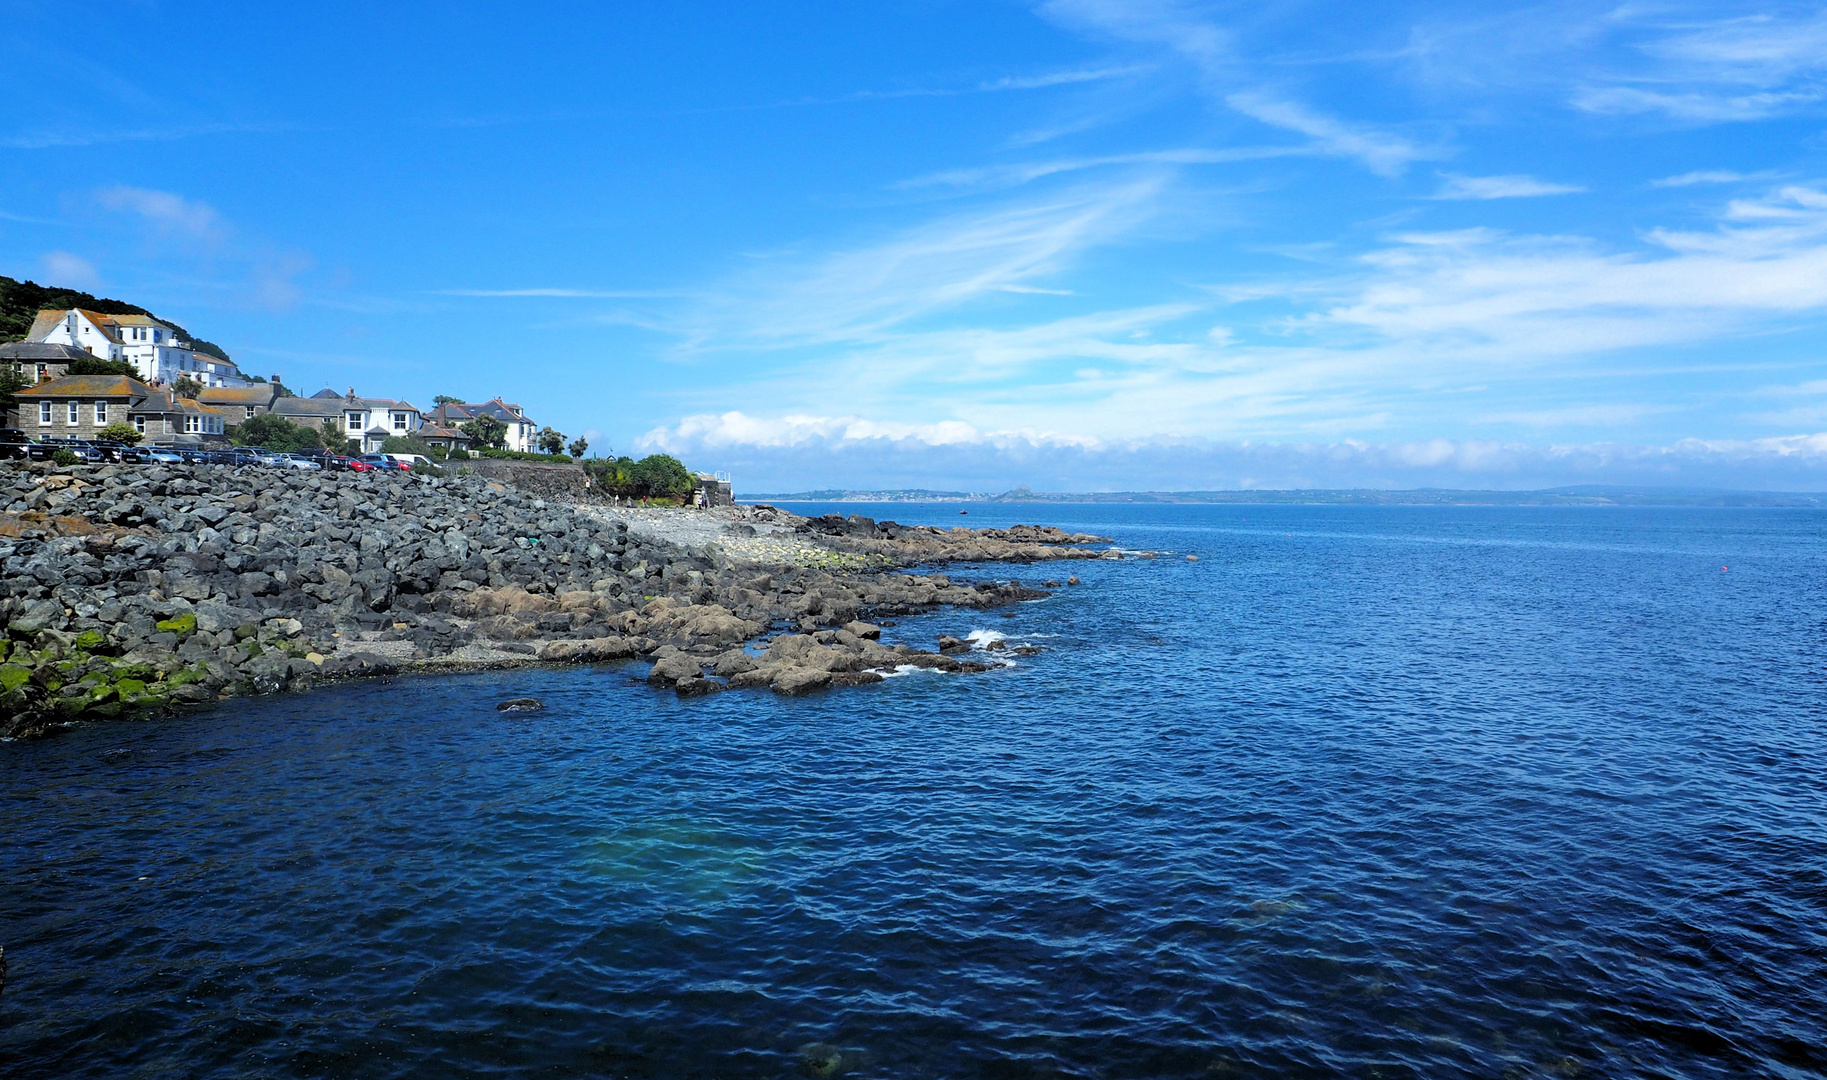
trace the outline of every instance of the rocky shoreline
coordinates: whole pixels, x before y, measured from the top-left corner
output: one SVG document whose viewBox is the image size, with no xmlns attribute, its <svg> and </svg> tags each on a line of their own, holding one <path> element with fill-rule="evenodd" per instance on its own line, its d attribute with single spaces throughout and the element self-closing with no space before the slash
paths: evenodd
<svg viewBox="0 0 1827 1080">
<path fill-rule="evenodd" d="M 1105 539 L 1029 525 L 1006 530 L 935 529 L 833 515 L 807 519 L 768 506 L 704 510 L 616 508 L 582 493 L 543 496 L 483 475 L 393 474 L 362 478 L 276 470 L 170 466 L 63 467 L 20 462 L 0 469 L 0 626 L 0 738 L 37 736 L 82 719 L 190 709 L 232 696 L 307 690 L 327 679 L 539 663 L 589 663 L 637 658 L 652 661 L 648 682 L 688 696 L 762 686 L 787 695 L 871 682 L 910 666 L 971 673 L 995 666 L 953 638 L 934 651 L 882 644 L 876 620 L 945 607 L 980 609 L 1044 597 L 1061 582 L 961 581 L 925 568 L 947 562 L 1027 563 L 1120 556 Z"/>
</svg>

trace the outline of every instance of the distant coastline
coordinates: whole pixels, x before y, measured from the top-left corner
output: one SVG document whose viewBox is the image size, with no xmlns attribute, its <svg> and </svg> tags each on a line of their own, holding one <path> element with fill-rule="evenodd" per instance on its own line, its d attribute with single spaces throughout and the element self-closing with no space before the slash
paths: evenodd
<svg viewBox="0 0 1827 1080">
<path fill-rule="evenodd" d="M 922 489 L 868 491 L 840 489 L 743 495 L 741 502 L 913 503 L 1178 504 L 1422 506 L 1613 506 L 1827 508 L 1827 493 L 1584 485 L 1532 490 L 1424 489 L 1398 490 L 1370 489 L 1318 489 L 1044 493 L 1021 487 L 1000 494 Z"/>
</svg>

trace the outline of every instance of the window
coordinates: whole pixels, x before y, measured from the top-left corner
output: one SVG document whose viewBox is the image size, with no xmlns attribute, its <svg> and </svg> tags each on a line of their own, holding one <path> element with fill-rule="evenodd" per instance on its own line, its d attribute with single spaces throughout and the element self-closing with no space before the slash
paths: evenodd
<svg viewBox="0 0 1827 1080">
<path fill-rule="evenodd" d="M 250 419 L 254 417 L 255 413 L 255 407 L 251 406 L 244 406 L 245 419 Z"/>
<path fill-rule="evenodd" d="M 146 418 L 143 416 L 133 416 L 132 421 L 136 431 L 143 435 L 146 431 Z"/>
<path fill-rule="evenodd" d="M 108 403 L 100 401 L 94 402 L 94 421 L 97 426 L 105 426 L 107 422 Z"/>
<path fill-rule="evenodd" d="M 47 426 L 52 424 L 53 420 L 53 407 L 52 403 L 48 401 L 40 402 L 39 415 L 39 422 L 41 426 Z"/>
<path fill-rule="evenodd" d="M 395 412 L 391 414 L 392 426 L 395 431 L 407 431 L 408 414 L 404 412 Z"/>
<path fill-rule="evenodd" d="M 79 403 L 75 401 L 70 401 L 66 403 L 66 421 L 67 425 L 77 425 L 79 422 Z"/>
<path fill-rule="evenodd" d="M 200 429 L 199 425 L 200 417 L 194 414 L 185 414 L 184 429 L 186 433 L 198 433 Z"/>
<path fill-rule="evenodd" d="M 351 412 L 346 415 L 346 427 L 349 432 L 358 432 L 362 430 L 362 413 Z"/>
</svg>

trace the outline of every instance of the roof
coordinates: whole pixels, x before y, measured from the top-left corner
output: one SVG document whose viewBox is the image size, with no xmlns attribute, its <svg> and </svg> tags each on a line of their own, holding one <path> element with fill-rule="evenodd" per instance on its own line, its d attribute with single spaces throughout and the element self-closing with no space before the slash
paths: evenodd
<svg viewBox="0 0 1827 1080">
<path fill-rule="evenodd" d="M 77 358 L 91 358 L 91 354 L 74 345 L 36 341 L 23 341 L 0 344 L 0 360 L 21 361 L 45 361 L 66 363 Z"/>
<path fill-rule="evenodd" d="M 123 376 L 101 375 L 74 375 L 43 382 L 16 392 L 19 397 L 107 397 L 111 396 L 144 397 L 153 392 L 147 385 L 137 380 Z"/>
<path fill-rule="evenodd" d="M 222 387 L 206 388 L 199 397 L 200 402 L 211 403 L 249 405 L 266 404 L 274 399 L 277 389 L 272 383 L 257 383 L 246 387 Z"/>
<path fill-rule="evenodd" d="M 273 401 L 270 410 L 273 414 L 283 416 L 306 416 L 318 418 L 327 418 L 340 417 L 344 411 L 344 400 L 339 396 L 333 399 L 307 398 L 281 398 Z"/>
<path fill-rule="evenodd" d="M 28 340 L 36 341 L 41 339 L 53 331 L 62 320 L 65 312 L 61 310 L 53 310 L 45 309 L 38 312 L 31 327 L 26 336 Z"/>
<path fill-rule="evenodd" d="M 473 441 L 472 437 L 457 429 L 428 422 L 413 434 L 420 438 L 437 438 Z"/>
<path fill-rule="evenodd" d="M 328 386 L 310 396 L 311 398 L 318 399 L 336 398 L 340 399 L 344 396 L 337 393 Z"/>
<path fill-rule="evenodd" d="M 93 324 L 106 336 L 111 340 L 119 344 L 120 340 L 113 330 L 114 322 L 113 317 L 85 309 L 74 309 Z"/>
<path fill-rule="evenodd" d="M 109 315 L 85 309 L 43 309 L 38 312 L 27 335 L 28 339 L 37 340 L 53 332 L 71 311 L 81 315 L 89 322 L 94 325 L 108 338 L 118 344 L 120 340 L 113 328 L 118 325 L 149 325 L 172 329 L 169 325 L 146 316 L 134 315 Z"/>
<path fill-rule="evenodd" d="M 484 415 L 507 422 L 533 423 L 526 416 L 519 405 L 506 403 L 498 397 L 487 402 L 478 404 L 464 403 L 446 403 L 433 410 L 432 415 L 442 420 L 452 420 L 467 421 Z"/>
</svg>

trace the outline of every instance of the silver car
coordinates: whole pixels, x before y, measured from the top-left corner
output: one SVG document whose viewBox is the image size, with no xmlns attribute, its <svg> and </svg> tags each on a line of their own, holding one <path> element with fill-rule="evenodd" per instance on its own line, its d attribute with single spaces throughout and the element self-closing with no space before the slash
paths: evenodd
<svg viewBox="0 0 1827 1080">
<path fill-rule="evenodd" d="M 275 456 L 270 463 L 276 466 L 307 470 L 321 470 L 323 466 L 320 462 L 300 454 L 290 453 Z"/>
</svg>

